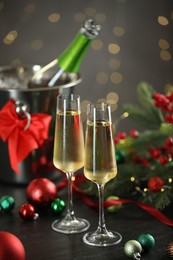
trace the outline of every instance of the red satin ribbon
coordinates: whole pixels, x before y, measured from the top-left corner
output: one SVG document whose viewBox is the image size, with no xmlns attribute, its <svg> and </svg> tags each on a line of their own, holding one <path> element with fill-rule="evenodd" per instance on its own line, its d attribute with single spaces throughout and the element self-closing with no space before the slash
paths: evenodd
<svg viewBox="0 0 173 260">
<path fill-rule="evenodd" d="M 11 166 L 16 173 L 20 173 L 18 166 L 18 164 L 25 159 L 32 150 L 36 149 L 42 145 L 44 141 L 48 138 L 48 133 L 51 120 L 52 117 L 49 115 L 41 113 L 33 114 L 31 116 L 31 123 L 28 129 L 24 130 L 27 123 L 27 119 L 20 119 L 16 113 L 14 102 L 14 100 L 9 100 L 6 104 L 0 111 L 0 137 L 4 142 L 8 140 L 8 148 Z"/>
<path fill-rule="evenodd" d="M 158 220 L 164 224 L 169 226 L 173 227 L 173 221 L 168 218 L 162 213 L 158 210 L 151 206 L 147 204 L 142 203 L 127 199 L 118 199 L 114 200 L 110 199 L 112 200 L 106 200 L 104 203 L 105 208 L 109 208 L 108 207 L 120 204 L 131 203 L 136 205 L 146 211 Z M 86 181 L 86 178 L 82 175 L 77 175 L 75 179 L 73 188 L 75 193 L 77 193 L 87 205 L 94 208 L 98 208 L 98 203 L 93 202 L 90 197 L 83 192 L 80 187 L 80 183 L 78 182 L 85 181 Z M 57 187 L 58 191 L 59 191 L 66 187 L 67 185 L 67 179 L 65 179 L 60 182 Z"/>
</svg>

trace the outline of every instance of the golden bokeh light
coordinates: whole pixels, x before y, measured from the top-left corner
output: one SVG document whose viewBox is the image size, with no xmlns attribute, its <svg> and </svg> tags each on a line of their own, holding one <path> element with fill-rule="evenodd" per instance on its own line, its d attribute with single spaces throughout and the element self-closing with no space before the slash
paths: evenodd
<svg viewBox="0 0 173 260">
<path fill-rule="evenodd" d="M 36 5 L 34 3 L 30 3 L 25 6 L 24 10 L 26 13 L 30 13 L 30 14 L 35 12 L 36 10 Z"/>
<path fill-rule="evenodd" d="M 100 72 L 96 75 L 96 79 L 97 83 L 101 84 L 102 85 L 106 84 L 108 82 L 109 78 L 107 73 L 104 72 Z"/>
<path fill-rule="evenodd" d="M 106 103 L 106 99 L 104 98 L 100 98 L 96 101 L 99 102 L 101 102 Z"/>
<path fill-rule="evenodd" d="M 32 49 L 36 50 L 40 50 L 44 45 L 43 41 L 40 39 L 34 39 L 36 40 L 32 41 L 31 46 Z"/>
<path fill-rule="evenodd" d="M 4 44 L 10 45 L 11 44 L 12 44 L 17 37 L 18 36 L 18 32 L 15 30 L 11 30 L 13 31 L 7 32 L 9 33 L 5 36 L 3 40 Z"/>
<path fill-rule="evenodd" d="M 171 179 L 170 177 L 168 180 L 169 183 L 172 183 L 173 181 L 172 177 Z"/>
<path fill-rule="evenodd" d="M 109 101 L 110 104 L 114 104 L 118 102 L 119 98 L 118 94 L 115 92 L 109 92 L 106 97 L 107 101 Z"/>
<path fill-rule="evenodd" d="M 171 53 L 169 51 L 165 50 L 161 50 L 160 55 L 161 59 L 165 61 L 168 61 L 172 59 Z"/>
<path fill-rule="evenodd" d="M 81 103 L 81 111 L 85 113 L 86 113 L 87 107 L 87 105 L 91 102 L 88 100 L 83 100 Z"/>
<path fill-rule="evenodd" d="M 117 103 L 118 103 L 119 98 L 117 93 L 115 92 L 110 92 L 107 94 L 106 101 L 111 107 L 111 111 L 115 111 L 117 109 L 118 105 Z"/>
<path fill-rule="evenodd" d="M 123 36 L 125 33 L 125 29 L 123 27 L 117 26 L 113 28 L 113 34 L 119 37 Z"/>
<path fill-rule="evenodd" d="M 121 64 L 119 60 L 117 59 L 110 59 L 108 64 L 110 69 L 115 70 L 115 69 L 119 69 Z"/>
<path fill-rule="evenodd" d="M 158 23 L 163 26 L 165 26 L 169 24 L 169 23 L 168 19 L 164 16 L 158 16 Z"/>
<path fill-rule="evenodd" d="M 134 182 L 136 180 L 135 177 L 132 176 L 130 179 L 131 182 Z"/>
<path fill-rule="evenodd" d="M 108 51 L 112 54 L 118 54 L 120 51 L 120 46 L 118 44 L 114 43 L 110 43 L 108 46 Z"/>
<path fill-rule="evenodd" d="M 162 49 L 169 49 L 170 45 L 168 41 L 164 39 L 160 39 L 159 42 L 159 47 Z"/>
<path fill-rule="evenodd" d="M 85 13 L 81 12 L 79 12 L 74 15 L 74 20 L 80 23 L 83 23 L 85 21 L 86 17 Z"/>
<path fill-rule="evenodd" d="M 54 23 L 58 22 L 59 21 L 61 16 L 60 15 L 59 13 L 53 13 L 49 15 L 48 18 L 49 22 Z"/>
<path fill-rule="evenodd" d="M 123 79 L 123 77 L 121 73 L 119 72 L 113 72 L 110 77 L 112 83 L 117 84 L 121 83 Z"/>
<path fill-rule="evenodd" d="M 96 39 L 92 42 L 91 46 L 94 50 L 98 50 L 102 49 L 103 45 L 103 42 L 101 40 L 97 39 Z"/>
</svg>

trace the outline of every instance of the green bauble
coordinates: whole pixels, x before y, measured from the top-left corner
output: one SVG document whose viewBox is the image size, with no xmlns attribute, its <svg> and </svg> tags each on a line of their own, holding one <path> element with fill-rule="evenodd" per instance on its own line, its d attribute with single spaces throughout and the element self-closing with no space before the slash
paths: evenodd
<svg viewBox="0 0 173 260">
<path fill-rule="evenodd" d="M 121 164 L 125 162 L 126 158 L 125 152 L 121 150 L 117 150 L 116 153 L 116 158 L 117 164 Z"/>
<path fill-rule="evenodd" d="M 51 204 L 51 210 L 54 214 L 58 215 L 61 215 L 64 210 L 66 206 L 64 201 L 58 198 L 54 200 Z"/>
<path fill-rule="evenodd" d="M 0 203 L 0 209 L 4 212 L 9 212 L 14 208 L 15 204 L 14 198 L 10 196 L 3 196 L 2 198 L 1 196 Z"/>
<path fill-rule="evenodd" d="M 148 251 L 154 247 L 155 245 L 155 240 L 153 236 L 149 234 L 142 234 L 138 237 L 138 241 L 141 245 L 144 251 Z"/>
<path fill-rule="evenodd" d="M 124 251 L 127 256 L 134 259 L 140 259 L 141 253 L 142 252 L 142 248 L 139 242 L 135 240 L 130 240 L 127 242 L 126 243 L 124 247 Z"/>
</svg>

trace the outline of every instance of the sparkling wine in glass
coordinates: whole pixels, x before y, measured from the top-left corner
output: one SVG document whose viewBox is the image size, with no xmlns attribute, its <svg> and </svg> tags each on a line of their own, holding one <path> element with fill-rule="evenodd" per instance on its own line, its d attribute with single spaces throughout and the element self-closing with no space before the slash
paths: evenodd
<svg viewBox="0 0 173 260">
<path fill-rule="evenodd" d="M 78 218 L 75 217 L 73 206 L 72 186 L 73 176 L 74 172 L 83 167 L 84 163 L 84 146 L 83 129 L 81 120 L 80 101 L 80 96 L 72 94 L 70 95 L 61 95 L 57 97 L 56 122 L 55 126 L 55 130 L 54 149 L 53 162 L 56 168 L 62 170 L 66 174 L 68 181 L 68 194 L 67 209 L 66 216 L 62 219 L 57 219 L 52 223 L 52 227 L 55 231 L 67 234 L 78 233 L 85 231 L 89 228 L 89 223 L 87 220 Z"/>
<path fill-rule="evenodd" d="M 112 129 L 111 114 L 110 106 L 105 103 L 97 103 L 96 105 L 88 104 L 87 109 L 87 122 L 86 127 L 85 150 L 84 175 L 88 179 L 96 184 L 98 188 L 99 198 L 99 222 L 97 230 L 93 232 L 86 233 L 83 238 L 83 241 L 87 244 L 94 246 L 108 246 L 113 245 L 119 243 L 122 239 L 121 235 L 114 231 L 108 231 L 106 227 L 104 215 L 104 188 L 105 184 L 117 175 L 117 167 L 115 155 L 115 151 L 112 133 Z"/>
</svg>

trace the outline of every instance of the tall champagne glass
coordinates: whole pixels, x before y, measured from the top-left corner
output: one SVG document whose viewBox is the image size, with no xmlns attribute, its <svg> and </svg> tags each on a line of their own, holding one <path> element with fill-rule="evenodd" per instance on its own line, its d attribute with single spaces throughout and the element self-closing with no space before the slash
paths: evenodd
<svg viewBox="0 0 173 260">
<path fill-rule="evenodd" d="M 61 95 L 57 97 L 56 121 L 55 128 L 54 153 L 53 158 L 53 162 L 55 167 L 65 172 L 68 180 L 68 194 L 67 209 L 65 218 L 56 220 L 52 223 L 52 227 L 55 231 L 67 234 L 78 233 L 82 232 L 88 229 L 89 225 L 88 221 L 84 219 L 76 218 L 74 213 L 73 204 L 72 187 L 73 173 L 84 166 L 84 144 L 83 131 L 81 119 L 80 102 L 80 96 L 72 94 L 70 95 Z"/>
<path fill-rule="evenodd" d="M 108 246 L 116 244 L 120 242 L 122 238 L 120 234 L 116 232 L 112 231 L 108 231 L 106 227 L 104 215 L 104 187 L 106 183 L 117 175 L 117 168 L 115 156 L 115 151 L 112 133 L 111 111 L 109 106 L 105 103 L 97 103 L 96 105 L 88 104 L 87 109 L 87 123 L 86 128 L 85 151 L 84 174 L 86 178 L 97 184 L 98 189 L 99 199 L 99 222 L 97 230 L 94 232 L 90 232 L 84 235 L 83 240 L 85 243 L 94 246 Z"/>
</svg>

